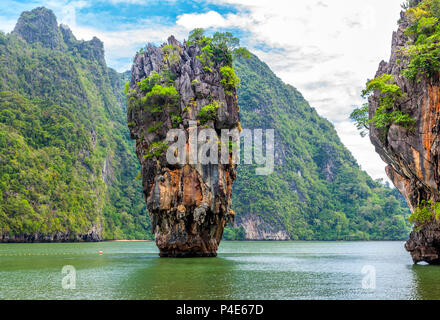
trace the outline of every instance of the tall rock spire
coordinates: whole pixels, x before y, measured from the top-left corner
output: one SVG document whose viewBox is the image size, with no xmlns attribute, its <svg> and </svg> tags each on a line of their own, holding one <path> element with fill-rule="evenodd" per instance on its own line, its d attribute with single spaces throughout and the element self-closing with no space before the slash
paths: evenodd
<svg viewBox="0 0 440 320">
<path fill-rule="evenodd" d="M 439 165 L 440 153 L 440 83 L 438 70 L 429 75 L 423 72 L 421 68 L 413 70 L 417 75 L 412 78 L 407 71 L 415 65 L 408 62 L 408 47 L 414 42 L 414 36 L 410 37 L 407 31 L 414 23 L 408 14 L 412 9 L 406 12 L 402 12 L 398 30 L 393 34 L 392 45 L 392 54 L 389 62 L 381 62 L 375 79 L 390 79 L 383 87 L 398 89 L 399 97 L 394 99 L 392 105 L 385 105 L 386 101 L 390 96 L 388 92 L 379 87 L 374 89 L 374 93 L 369 99 L 369 115 L 373 122 L 370 128 L 370 138 L 377 152 L 387 164 L 386 173 L 397 188 L 405 198 L 411 210 L 417 213 L 422 207 L 425 213 L 425 217 L 414 217 L 415 227 L 404 247 L 410 252 L 414 262 L 426 261 L 431 264 L 440 264 L 440 224 L 434 212 L 430 209 L 431 205 L 440 202 L 440 169 Z M 378 113 L 384 119 L 390 119 L 386 125 L 379 126 L 376 121 Z M 401 119 L 412 119 L 411 125 L 406 125 Z M 413 1 L 412 8 L 422 1 Z M 395 117 L 396 113 L 400 118 Z"/>
<path fill-rule="evenodd" d="M 231 62 L 219 61 L 214 62 L 210 55 L 203 56 L 202 46 L 196 44 L 190 45 L 181 45 L 174 37 L 170 37 L 167 44 L 160 47 L 149 46 L 145 52 L 139 52 L 134 59 L 128 102 L 128 123 L 132 138 L 136 140 L 136 151 L 142 167 L 143 188 L 150 216 L 152 229 L 161 256 L 172 257 L 203 256 L 215 256 L 224 228 L 229 221 L 233 221 L 233 213 L 231 209 L 232 184 L 236 176 L 236 166 L 231 160 L 226 164 L 203 164 L 199 163 L 171 164 L 167 161 L 167 135 L 171 129 L 180 129 L 188 144 L 191 136 L 196 136 L 204 130 L 210 129 L 218 133 L 223 129 L 239 129 L 239 112 L 235 87 L 226 89 L 222 82 L 223 76 L 219 69 L 223 67 L 232 67 Z M 220 154 L 219 147 L 216 143 L 214 150 Z M 197 123 L 198 127 L 190 124 Z"/>
</svg>

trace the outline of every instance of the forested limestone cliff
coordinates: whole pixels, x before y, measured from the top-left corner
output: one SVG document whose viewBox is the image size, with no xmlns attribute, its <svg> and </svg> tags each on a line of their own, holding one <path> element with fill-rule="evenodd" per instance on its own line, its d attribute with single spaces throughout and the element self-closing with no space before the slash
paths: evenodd
<svg viewBox="0 0 440 320">
<path fill-rule="evenodd" d="M 321 117 L 308 103 L 297 89 L 279 79 L 267 65 L 252 54 L 251 59 L 238 59 L 233 63 L 241 82 L 238 92 L 242 128 L 249 128 L 275 129 L 275 172 L 268 176 L 255 176 L 255 166 L 239 165 L 237 171 L 237 178 L 233 188 L 233 208 L 236 213 L 236 229 L 226 229 L 225 236 L 233 238 L 245 238 L 251 240 L 399 240 L 407 239 L 411 227 L 408 221 L 409 211 L 404 200 L 397 190 L 386 187 L 381 183 L 373 180 L 361 169 L 352 155 L 340 140 L 334 127 L 329 121 Z"/>
<path fill-rule="evenodd" d="M 106 66 L 102 42 L 95 38 L 90 41 L 77 40 L 68 27 L 58 24 L 53 13 L 45 7 L 22 13 L 13 33 L 0 34 L 0 241 L 58 241 L 116 239 L 152 239 L 142 185 L 139 163 L 127 124 L 124 85 L 131 77 L 131 72 L 119 73 Z M 285 84 L 255 55 L 248 59 L 235 59 L 234 68 L 242 83 L 237 93 L 242 128 L 275 129 L 275 172 L 268 176 L 255 176 L 255 166 L 238 166 L 232 193 L 232 208 L 235 212 L 236 227 L 226 226 L 223 239 L 280 239 L 329 240 L 406 239 L 409 232 L 408 210 L 399 193 L 373 180 L 359 168 L 355 160 L 341 142 L 331 123 L 320 117 L 295 88 Z M 175 115 L 172 121 L 177 121 L 181 115 Z M 208 118 L 212 110 L 204 113 Z"/>
<path fill-rule="evenodd" d="M 215 35 L 213 40 L 195 31 L 183 45 L 170 36 L 167 43 L 160 47 L 148 46 L 146 50 L 137 54 L 134 60 L 128 97 L 128 123 L 132 138 L 136 140 L 136 150 L 142 168 L 143 186 L 155 239 L 161 256 L 185 257 L 190 256 L 215 256 L 227 222 L 233 222 L 234 214 L 231 207 L 232 199 L 232 184 L 236 177 L 236 166 L 230 158 L 228 163 L 216 163 L 203 164 L 198 150 L 189 146 L 194 135 L 200 148 L 203 141 L 199 136 L 212 129 L 221 138 L 221 129 L 238 130 L 240 117 L 236 94 L 236 78 L 232 65 L 232 54 L 228 48 L 228 42 Z M 181 154 L 186 154 L 186 159 L 181 163 L 173 164 L 168 161 L 167 152 L 169 142 L 165 139 L 172 128 L 180 129 L 184 135 L 186 151 L 176 150 Z M 215 140 L 214 149 L 209 149 L 208 153 L 218 153 L 219 162 L 221 157 L 220 149 Z M 198 157 L 195 162 L 188 161 L 194 156 Z"/>
<path fill-rule="evenodd" d="M 433 264 L 440 264 L 440 225 L 438 220 L 440 212 L 440 169 L 439 164 L 440 150 L 439 146 L 440 100 L 440 47 L 439 43 L 440 29 L 440 0 L 425 0 L 423 1 L 408 1 L 399 21 L 398 30 L 393 34 L 391 58 L 389 62 L 381 62 L 375 78 L 367 83 L 364 95 L 369 98 L 369 103 L 364 110 L 368 113 L 364 119 L 358 118 L 369 129 L 371 141 L 384 161 L 388 163 L 387 174 L 405 198 L 412 212 L 410 220 L 414 223 L 414 228 L 405 246 L 412 256 L 415 263 L 423 261 Z"/>
<path fill-rule="evenodd" d="M 139 169 L 134 148 L 130 140 L 126 122 L 123 86 L 127 76 L 108 68 L 105 63 L 103 43 L 97 37 L 90 41 L 78 41 L 67 26 L 59 26 L 53 12 L 44 8 L 38 8 L 28 12 L 23 12 L 13 32 L 9 34 L 0 33 L 0 242 L 69 241 L 94 241 L 103 239 L 148 238 L 146 212 L 140 181 L 135 179 Z"/>
</svg>

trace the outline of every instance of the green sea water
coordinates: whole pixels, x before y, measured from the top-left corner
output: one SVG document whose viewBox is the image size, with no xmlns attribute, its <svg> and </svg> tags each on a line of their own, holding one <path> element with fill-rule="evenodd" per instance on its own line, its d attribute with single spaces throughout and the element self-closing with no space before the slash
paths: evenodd
<svg viewBox="0 0 440 320">
<path fill-rule="evenodd" d="M 159 258 L 155 242 L 104 242 L 100 243 L 8 244 L 0 244 L 0 299 L 262 299 L 266 300 L 275 299 L 440 299 L 440 267 L 424 265 L 413 266 L 409 255 L 403 248 L 404 242 L 222 242 L 217 258 L 193 258 L 181 259 Z M 62 273 L 63 266 L 71 266 L 66 273 Z"/>
</svg>

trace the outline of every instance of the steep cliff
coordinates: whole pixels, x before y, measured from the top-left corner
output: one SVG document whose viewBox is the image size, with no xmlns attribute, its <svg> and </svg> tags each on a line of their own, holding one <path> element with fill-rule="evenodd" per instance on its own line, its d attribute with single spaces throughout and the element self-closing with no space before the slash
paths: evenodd
<svg viewBox="0 0 440 320">
<path fill-rule="evenodd" d="M 375 79 L 369 82 L 366 90 L 372 93 L 369 99 L 369 108 L 370 138 L 380 156 L 388 165 L 386 169 L 387 174 L 405 198 L 413 213 L 412 218 L 415 226 L 405 246 L 410 253 L 415 263 L 423 261 L 433 264 L 440 264 L 440 225 L 438 221 L 438 209 L 436 204 L 440 199 L 439 137 L 440 129 L 440 81 L 438 68 L 434 62 L 439 60 L 438 45 L 436 39 L 439 33 L 438 16 L 438 1 L 410 1 L 408 10 L 401 13 L 398 30 L 393 34 L 391 58 L 389 62 L 381 62 Z"/>
<path fill-rule="evenodd" d="M 245 129 L 275 129 L 275 171 L 269 176 L 255 176 L 255 165 L 239 165 L 237 171 L 237 179 L 233 187 L 233 209 L 236 214 L 236 227 L 224 234 L 230 239 L 243 239 L 241 229 L 245 230 L 244 239 L 255 240 L 398 240 L 407 239 L 410 229 L 408 208 L 399 192 L 371 179 L 359 166 L 347 148 L 342 144 L 333 125 L 316 112 L 297 89 L 283 82 L 264 62 L 254 55 L 249 59 L 236 59 L 233 66 L 241 80 L 241 85 L 238 91 L 238 100 L 240 108 L 241 126 Z"/>
<path fill-rule="evenodd" d="M 167 43 L 160 47 L 148 46 L 145 52 L 140 52 L 136 55 L 132 69 L 128 102 L 128 123 L 132 139 L 136 139 L 136 151 L 142 168 L 143 188 L 151 221 L 151 225 L 161 256 L 181 257 L 186 256 L 215 256 L 226 224 L 234 218 L 231 210 L 232 184 L 236 176 L 236 166 L 230 158 L 228 164 L 202 164 L 200 158 L 193 162 L 188 160 L 195 155 L 189 144 L 193 142 L 193 135 L 197 140 L 196 145 L 201 146 L 200 134 L 209 129 L 214 129 L 220 137 L 220 129 L 233 129 L 239 127 L 239 111 L 237 102 L 235 85 L 231 85 L 228 76 L 233 76 L 231 56 L 229 52 L 222 52 L 218 47 L 211 48 L 210 40 L 203 38 L 182 45 L 171 36 Z M 171 164 L 168 160 L 167 153 L 168 143 L 166 139 L 168 132 L 173 128 L 180 129 L 185 138 L 187 159 L 183 163 Z M 210 152 L 221 153 L 216 142 Z"/>
<path fill-rule="evenodd" d="M 122 86 L 131 77 L 130 72 L 121 74 L 107 67 L 104 58 L 103 44 L 96 38 L 90 41 L 78 41 L 67 26 L 57 24 L 55 15 L 44 7 L 23 13 L 11 34 L 0 34 L 0 151 L 0 241 L 55 241 L 117 239 L 152 239 L 141 182 L 136 176 L 141 169 L 127 125 L 126 101 Z M 406 239 L 408 232 L 407 209 L 396 192 L 374 181 L 360 169 L 347 149 L 342 145 L 331 123 L 319 116 L 296 89 L 283 83 L 261 60 L 254 56 L 249 59 L 236 59 L 234 65 L 237 74 L 242 80 L 238 95 L 243 128 L 276 128 L 276 170 L 271 176 L 255 176 L 255 166 L 239 166 L 233 189 L 233 208 L 236 213 L 236 228 L 227 227 L 224 236 L 228 239 L 304 239 L 309 240 L 366 239 Z M 190 80 L 192 89 L 206 92 L 203 84 Z M 174 114 L 173 127 L 177 124 L 185 116 Z M 188 106 L 194 118 L 199 110 Z"/>
<path fill-rule="evenodd" d="M 59 25 L 53 12 L 45 8 L 38 8 L 21 15 L 13 32 L 9 34 L 0 33 L 0 242 L 69 241 L 95 241 L 103 239 L 145 238 L 150 236 L 146 231 L 148 225 L 140 181 L 134 180 L 139 169 L 133 144 L 126 126 L 125 101 L 123 90 L 126 76 L 108 68 L 105 62 L 103 43 L 97 38 L 87 41 L 77 40 L 67 26 Z"/>
</svg>

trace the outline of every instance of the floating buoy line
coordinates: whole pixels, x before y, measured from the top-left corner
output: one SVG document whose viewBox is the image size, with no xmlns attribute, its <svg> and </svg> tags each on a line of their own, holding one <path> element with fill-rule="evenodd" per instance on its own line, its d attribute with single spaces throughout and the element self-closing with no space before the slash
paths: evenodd
<svg viewBox="0 0 440 320">
<path fill-rule="evenodd" d="M 38 256 L 57 256 L 76 255 L 95 255 L 96 253 L 89 252 L 75 253 L 28 253 L 30 252 L 24 253 L 10 253 L 0 252 L 0 257 L 19 257 Z M 103 255 L 103 251 L 99 251 L 97 255 Z"/>
</svg>

